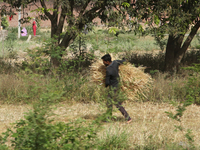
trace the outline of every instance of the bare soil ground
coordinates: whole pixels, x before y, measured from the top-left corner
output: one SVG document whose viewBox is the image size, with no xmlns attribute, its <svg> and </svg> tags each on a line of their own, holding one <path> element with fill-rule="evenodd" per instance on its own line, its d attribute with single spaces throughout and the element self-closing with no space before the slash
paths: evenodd
<svg viewBox="0 0 200 150">
<path fill-rule="evenodd" d="M 159 104 L 133 102 L 135 103 L 125 103 L 124 105 L 126 109 L 132 118 L 133 122 L 127 125 L 119 111 L 115 107 L 113 115 L 117 118 L 110 123 L 104 123 L 105 131 L 111 128 L 115 132 L 118 130 L 128 132 L 130 136 L 131 145 L 137 144 L 140 145 L 145 145 L 145 144 L 150 136 L 158 143 L 164 143 L 168 142 L 183 143 L 187 141 L 185 137 L 184 138 L 185 131 L 181 132 L 180 131 L 176 132 L 174 131 L 175 129 L 174 125 L 180 125 L 186 129 L 184 130 L 191 129 L 194 136 L 194 142 L 196 146 L 200 146 L 200 106 L 192 105 L 188 107 L 182 118 L 182 122 L 181 124 L 178 122 L 169 118 L 165 112 L 166 111 L 171 112 L 175 112 L 176 108 L 171 105 L 163 103 Z M 56 121 L 60 121 L 67 122 L 70 120 L 74 120 L 79 118 L 83 118 L 90 122 L 92 121 L 101 115 L 106 111 L 105 108 L 98 104 L 87 104 L 75 103 L 71 105 L 64 103 L 57 105 L 55 112 L 56 116 L 55 117 Z M 32 108 L 28 105 L 0 105 L 0 112 L 1 113 L 0 120 L 0 133 L 4 132 L 7 128 L 11 126 L 10 124 L 24 117 L 24 112 L 28 112 L 27 111 Z M 104 131 L 100 134 L 102 135 Z"/>
</svg>

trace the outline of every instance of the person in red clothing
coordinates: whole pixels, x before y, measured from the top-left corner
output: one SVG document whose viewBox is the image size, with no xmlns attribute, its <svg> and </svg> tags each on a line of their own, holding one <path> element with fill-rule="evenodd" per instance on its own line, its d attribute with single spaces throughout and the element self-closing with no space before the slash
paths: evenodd
<svg viewBox="0 0 200 150">
<path fill-rule="evenodd" d="M 36 22 L 34 17 L 32 25 L 33 31 L 34 36 L 36 36 L 36 29 L 37 27 Z"/>
<path fill-rule="evenodd" d="M 9 16 L 9 20 L 10 22 L 13 17 L 13 15 L 11 15 Z"/>
</svg>

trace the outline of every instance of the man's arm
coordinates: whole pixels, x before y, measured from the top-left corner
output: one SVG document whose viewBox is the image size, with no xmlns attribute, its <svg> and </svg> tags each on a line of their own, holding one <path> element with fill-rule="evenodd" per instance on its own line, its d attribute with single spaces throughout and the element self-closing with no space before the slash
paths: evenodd
<svg viewBox="0 0 200 150">
<path fill-rule="evenodd" d="M 119 65 L 123 64 L 125 61 L 126 60 L 116 60 Z"/>
<path fill-rule="evenodd" d="M 110 84 L 110 75 L 108 70 L 106 70 L 106 76 L 105 81 L 105 85 L 107 88 Z"/>
</svg>

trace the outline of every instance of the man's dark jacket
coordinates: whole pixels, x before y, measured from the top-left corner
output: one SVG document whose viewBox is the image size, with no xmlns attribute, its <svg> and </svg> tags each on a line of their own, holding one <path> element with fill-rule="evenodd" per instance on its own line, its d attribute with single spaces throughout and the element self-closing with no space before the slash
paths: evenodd
<svg viewBox="0 0 200 150">
<path fill-rule="evenodd" d="M 106 75 L 105 84 L 107 88 L 108 86 L 117 88 L 118 87 L 119 79 L 119 65 L 123 63 L 125 60 L 114 60 L 106 69 Z"/>
</svg>

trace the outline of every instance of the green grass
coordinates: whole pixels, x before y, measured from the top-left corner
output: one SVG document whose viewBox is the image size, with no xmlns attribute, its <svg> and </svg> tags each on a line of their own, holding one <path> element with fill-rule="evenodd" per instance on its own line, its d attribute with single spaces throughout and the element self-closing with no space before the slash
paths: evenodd
<svg viewBox="0 0 200 150">
<path fill-rule="evenodd" d="M 119 36 L 117 37 L 108 33 L 105 33 L 98 32 L 94 33 L 88 33 L 90 34 L 86 35 L 87 43 L 91 45 L 92 45 L 93 50 L 99 50 L 102 52 L 107 52 L 114 53 L 132 51 L 141 50 L 146 51 L 150 51 L 160 49 L 157 45 L 154 44 L 153 40 L 154 39 L 150 37 L 144 38 L 146 37 L 139 37 L 137 36 L 133 33 L 119 34 Z"/>
<path fill-rule="evenodd" d="M 157 45 L 154 39 L 151 35 L 145 37 L 141 36 L 136 36 L 134 33 L 130 32 L 131 33 L 126 32 L 120 33 L 118 37 L 114 36 L 113 34 L 109 34 L 107 30 L 100 29 L 96 29 L 92 32 L 87 33 L 89 34 L 82 36 L 86 39 L 86 43 L 92 52 L 99 50 L 100 52 L 105 53 L 109 52 L 107 53 L 130 52 L 137 52 L 142 51 L 143 53 L 147 51 L 152 52 L 157 51 L 155 52 L 161 51 L 160 47 Z M 41 42 L 43 42 L 47 40 L 50 36 L 50 32 L 47 30 L 48 31 L 43 31 L 38 29 L 37 35 L 39 36 L 35 37 L 32 36 L 32 37 L 30 41 L 31 42 L 26 42 L 28 36 L 26 37 L 22 37 L 18 40 L 14 41 L 10 45 L 10 42 L 6 41 L 0 43 L 1 51 L 1 56 L 2 58 L 3 49 L 4 51 L 4 55 L 7 55 L 8 53 L 9 46 L 13 44 L 13 51 L 24 51 L 28 48 L 32 49 L 33 47 L 37 46 L 41 46 Z M 198 49 L 200 44 L 197 36 L 195 36 L 189 48 L 190 49 Z M 9 30 L 17 37 L 17 28 L 10 28 Z M 27 29 L 30 33 L 32 35 L 32 30 L 28 28 Z M 166 39 L 167 41 L 167 37 L 166 35 Z"/>
<path fill-rule="evenodd" d="M 0 43 L 0 48 L 1 46 L 0 53 L 0 57 L 9 57 L 8 55 L 13 52 L 18 53 L 21 51 L 22 52 L 26 51 L 26 49 L 31 48 L 31 49 L 35 47 L 36 45 L 37 44 L 33 41 L 27 42 L 20 39 L 21 40 L 11 41 L 5 41 Z"/>
<path fill-rule="evenodd" d="M 45 41 L 50 37 L 50 33 L 48 31 L 42 32 L 38 29 L 38 33 L 36 37 L 34 37 L 31 31 L 31 29 L 27 28 L 27 30 L 31 33 L 26 36 L 22 37 L 21 35 L 19 39 L 16 37 L 18 37 L 17 28 L 9 28 L 8 31 L 8 35 L 5 41 L 0 42 L 0 57 L 3 58 L 1 57 L 9 58 L 13 58 L 14 60 L 14 57 L 11 57 L 10 53 L 16 53 L 16 55 L 20 52 L 24 52 L 28 49 L 32 49 L 38 46 L 40 47 L 43 44 L 41 43 Z M 31 38 L 29 42 L 27 42 L 28 36 L 29 35 L 31 35 Z"/>
<path fill-rule="evenodd" d="M 85 36 L 87 40 L 87 43 L 92 46 L 93 50 L 99 50 L 102 52 L 110 52 L 114 53 L 121 52 L 140 51 L 161 51 L 160 47 L 156 44 L 156 42 L 152 36 L 151 35 L 145 36 L 137 36 L 133 33 L 132 32 L 128 33 L 124 32 L 125 33 L 120 33 L 118 37 L 108 33 L 108 31 L 106 30 L 99 29 Z M 196 49 L 199 47 L 200 43 L 197 36 L 195 36 L 190 45 L 189 49 Z M 166 43 L 168 38 L 166 35 L 165 37 Z M 185 39 L 187 38 L 186 36 Z"/>
</svg>

